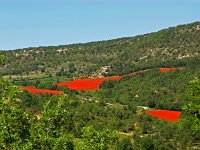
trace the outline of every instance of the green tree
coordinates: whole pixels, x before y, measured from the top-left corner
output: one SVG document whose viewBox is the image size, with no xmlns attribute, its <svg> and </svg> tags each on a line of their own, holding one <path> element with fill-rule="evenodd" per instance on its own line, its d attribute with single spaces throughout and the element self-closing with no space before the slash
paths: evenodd
<svg viewBox="0 0 200 150">
<path fill-rule="evenodd" d="M 74 64 L 75 63 L 70 63 L 68 66 L 68 72 L 71 73 L 75 73 L 77 70 Z"/>
<path fill-rule="evenodd" d="M 61 150 L 63 149 L 72 150 L 75 148 L 74 147 L 71 136 L 68 132 L 69 128 L 72 123 L 73 122 L 70 122 L 72 116 L 71 112 L 68 111 L 66 107 L 68 104 L 72 102 L 73 101 L 67 100 L 63 97 L 60 97 L 56 105 L 51 105 L 51 101 L 48 101 L 45 105 L 44 109 L 41 114 L 40 119 L 35 119 L 34 124 L 34 126 L 32 132 L 32 137 L 34 141 L 33 148 L 36 149 L 46 149 Z"/>
<path fill-rule="evenodd" d="M 190 116 L 193 121 L 193 126 L 192 126 L 195 132 L 200 132 L 200 80 L 197 78 L 193 79 L 193 80 L 189 82 L 190 91 L 190 95 L 192 99 L 192 102 L 191 102 L 183 107 L 183 110 L 187 112 Z"/>
<path fill-rule="evenodd" d="M 71 122 L 72 118 L 71 113 L 67 111 L 66 106 L 73 102 L 70 100 L 66 100 L 64 96 L 58 100 L 57 104 L 51 105 L 49 100 L 46 104 L 42 113 L 41 114 L 41 118 L 35 118 L 27 114 L 20 106 L 21 100 L 16 97 L 20 92 L 18 88 L 11 82 L 4 78 L 0 78 L 0 138 L 0 149 L 6 149 L 4 150 L 11 149 L 13 150 L 18 149 L 24 149 L 31 150 L 29 149 L 48 150 L 63 150 L 61 149 L 73 150 L 74 146 L 68 132 Z M 3 64 L 5 58 L 0 55 L 0 64 Z"/>
<path fill-rule="evenodd" d="M 3 65 L 3 64 L 7 58 L 4 56 L 0 54 L 0 66 Z"/>
<path fill-rule="evenodd" d="M 147 136 L 147 137 L 142 138 L 141 145 L 142 150 L 153 150 L 154 148 L 153 139 L 152 138 Z"/>
<path fill-rule="evenodd" d="M 19 92 L 18 88 L 9 81 L 7 79 L 1 78 L 0 79 L 0 129 L 0 149 L 28 149 L 30 146 L 31 141 L 30 138 L 30 125 L 31 127 L 30 120 L 31 120 L 29 115 L 22 110 L 19 105 L 19 101 L 16 96 Z M 6 58 L 0 55 L 0 64 L 3 64 Z"/>
<path fill-rule="evenodd" d="M 86 150 L 90 149 L 91 150 L 105 150 L 109 149 L 110 146 L 114 147 L 114 145 L 117 141 L 117 139 L 118 139 L 115 131 L 112 131 L 108 129 L 104 129 L 100 131 L 98 131 L 92 126 L 87 126 L 82 129 L 82 136 L 80 144 L 80 149 Z"/>
<path fill-rule="evenodd" d="M 125 137 L 125 138 L 120 139 L 117 147 L 117 150 L 133 150 L 133 146 L 129 137 Z"/>
</svg>

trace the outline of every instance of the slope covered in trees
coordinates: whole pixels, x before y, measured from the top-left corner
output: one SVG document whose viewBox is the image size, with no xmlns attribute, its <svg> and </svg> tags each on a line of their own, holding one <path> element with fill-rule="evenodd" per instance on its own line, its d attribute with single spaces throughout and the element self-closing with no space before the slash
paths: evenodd
<svg viewBox="0 0 200 150">
<path fill-rule="evenodd" d="M 200 45 L 199 43 L 200 39 L 200 22 L 195 22 L 195 23 L 173 27 L 153 33 L 132 37 L 123 38 L 106 41 L 92 42 L 90 43 L 43 47 L 33 47 L 11 51 L 5 51 L 2 53 L 9 58 L 6 64 L 0 72 L 1 75 L 20 74 L 39 74 L 43 73 L 50 74 L 65 75 L 70 77 L 75 76 L 89 76 L 103 66 L 110 66 L 109 75 L 121 75 L 136 71 L 137 70 L 141 70 L 149 68 L 183 66 L 195 61 L 199 61 Z"/>
<path fill-rule="evenodd" d="M 106 41 L 50 47 L 29 48 L 12 51 L 5 51 L 1 52 L 8 57 L 7 58 L 0 56 L 0 75 L 0 116 L 1 120 L 0 125 L 0 149 L 71 149 L 124 150 L 155 149 L 159 150 L 176 149 L 200 149 L 199 109 L 200 81 L 200 47 L 199 43 L 200 39 L 200 23 L 196 22 L 188 25 L 183 25 L 136 37 L 124 38 Z M 102 82 L 99 89 L 95 91 L 71 90 L 64 87 L 56 87 L 56 83 L 84 77 L 99 76 L 99 68 L 108 70 L 100 72 L 100 76 L 128 75 L 117 81 L 108 81 Z M 145 108 L 152 110 L 164 109 L 181 112 L 181 118 L 173 122 L 153 118 L 144 111 Z M 63 91 L 61 95 L 37 94 L 32 94 L 26 91 L 20 91 L 16 85 L 23 86 L 35 86 L 35 90 L 44 89 Z M 185 69 L 174 70 L 169 72 L 167 69 L 159 70 L 162 67 L 184 67 Z M 144 73 L 128 74 L 137 71 L 146 70 L 150 69 Z M 2 77 L 2 75 L 9 75 L 11 80 Z M 17 74 L 21 76 L 18 79 L 14 78 Z M 31 76 L 31 79 L 26 77 Z"/>
<path fill-rule="evenodd" d="M 102 103 L 90 102 L 81 102 L 74 99 L 75 97 L 65 95 L 61 96 L 40 96 L 36 95 L 35 99 L 25 92 L 19 93 L 18 88 L 6 79 L 0 78 L 0 119 L 1 117 L 0 128 L 1 139 L 0 146 L 1 149 L 52 149 L 67 149 L 71 150 L 78 149 L 96 149 L 103 150 L 107 149 L 118 150 L 128 149 L 131 150 L 146 149 L 150 150 L 156 149 L 161 150 L 166 149 L 198 149 L 200 145 L 199 140 L 200 135 L 199 124 L 200 81 L 196 78 L 189 82 L 189 100 L 182 110 L 183 115 L 180 121 L 173 122 L 160 121 L 142 113 L 140 114 L 136 114 L 135 105 L 120 105 L 118 104 L 106 106 Z M 26 110 L 42 101 L 41 100 L 45 101 L 40 110 L 36 114 Z M 123 133 L 128 132 L 133 131 L 130 133 Z"/>
</svg>

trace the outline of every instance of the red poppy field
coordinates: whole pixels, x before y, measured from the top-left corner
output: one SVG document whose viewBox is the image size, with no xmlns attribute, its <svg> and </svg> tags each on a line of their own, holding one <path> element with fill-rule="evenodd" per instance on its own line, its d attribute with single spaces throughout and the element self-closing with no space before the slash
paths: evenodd
<svg viewBox="0 0 200 150">
<path fill-rule="evenodd" d="M 22 86 L 21 88 L 22 90 L 26 90 L 30 93 L 35 94 L 45 94 L 56 95 L 60 95 L 63 93 L 60 91 L 55 90 L 41 89 L 36 89 L 35 86 Z"/>
<path fill-rule="evenodd" d="M 95 90 L 99 89 L 101 83 L 105 82 L 103 81 L 112 80 L 119 80 L 123 78 L 125 76 L 115 76 L 111 77 L 98 78 L 90 79 L 81 79 L 65 82 L 57 83 L 57 86 L 65 86 L 70 89 L 79 91 L 82 90 Z M 160 68 L 160 72 L 167 73 L 171 71 L 182 70 L 185 68 Z M 143 70 L 141 71 L 135 72 L 125 75 L 126 76 L 133 76 L 138 74 L 139 73 L 143 73 L 149 70 Z"/>
<path fill-rule="evenodd" d="M 149 70 L 147 69 L 148 70 L 144 70 L 136 72 L 135 72 L 122 76 L 116 76 L 100 78 L 86 79 L 82 79 L 74 80 L 66 82 L 57 83 L 57 84 L 55 85 L 59 87 L 64 86 L 72 90 L 78 90 L 76 91 L 85 90 L 96 90 L 100 88 L 100 84 L 104 82 L 104 81 L 113 80 L 113 81 L 122 79 L 125 76 L 133 76 L 138 74 L 139 73 L 143 73 Z M 53 90 L 41 89 L 37 89 L 33 86 L 23 86 L 25 87 L 21 87 L 21 89 L 29 91 L 30 93 L 39 94 L 45 93 L 48 94 L 54 94 L 59 95 L 62 93 L 59 91 Z M 167 73 L 171 71 L 182 70 L 185 68 L 159 68 L 159 71 L 163 73 Z"/>
<path fill-rule="evenodd" d="M 147 69 L 148 70 L 144 70 L 136 72 L 130 73 L 124 76 L 134 76 L 138 74 L 139 73 L 143 73 L 149 70 Z"/>
<path fill-rule="evenodd" d="M 99 78 L 85 79 L 81 79 L 58 83 L 55 85 L 59 87 L 64 86 L 72 90 L 78 90 L 76 91 L 85 90 L 96 90 L 100 88 L 100 84 L 101 84 L 105 81 L 114 80 L 112 81 L 120 80 L 125 76 L 114 76 L 110 77 Z M 162 110 L 150 110 L 146 111 L 146 113 L 153 117 L 155 117 L 161 120 L 174 121 L 175 121 L 181 118 L 180 117 L 181 112 L 176 111 Z M 46 94 L 57 95 L 61 95 L 62 93 L 61 91 L 44 89 L 38 89 L 34 86 L 22 86 L 21 88 L 22 90 L 26 90 L 30 93 L 35 94 Z M 159 68 L 159 71 L 163 73 L 167 73 L 173 71 L 179 70 L 183 70 L 185 68 Z M 138 74 L 139 73 L 143 73 L 149 70 L 143 70 L 141 71 L 135 72 L 125 75 L 126 76 L 133 76 Z"/>
<path fill-rule="evenodd" d="M 19 88 L 23 89 L 21 90 L 25 90 L 36 89 L 36 87 L 34 86 L 23 86 Z"/>
<path fill-rule="evenodd" d="M 98 78 L 90 79 L 83 79 L 70 81 L 66 82 L 58 83 L 57 86 L 65 86 L 69 88 L 70 89 L 79 91 L 82 90 L 95 90 L 99 89 L 101 83 L 102 83 L 107 80 L 119 80 L 123 77 L 121 76 L 115 76 L 113 77 Z"/>
<path fill-rule="evenodd" d="M 171 71 L 184 70 L 184 68 L 180 68 L 182 67 L 178 68 L 162 68 L 158 69 L 161 71 L 159 72 L 166 73 L 167 73 Z"/>
<path fill-rule="evenodd" d="M 172 122 L 177 120 L 181 118 L 180 117 L 181 112 L 177 111 L 162 110 L 149 110 L 147 111 L 146 112 L 146 113 L 153 117 L 155 117 L 161 120 L 165 120 L 170 121 Z"/>
</svg>

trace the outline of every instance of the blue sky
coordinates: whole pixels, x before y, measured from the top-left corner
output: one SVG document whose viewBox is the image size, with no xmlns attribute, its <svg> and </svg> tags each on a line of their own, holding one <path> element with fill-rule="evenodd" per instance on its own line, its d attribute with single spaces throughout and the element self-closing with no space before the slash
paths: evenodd
<svg viewBox="0 0 200 150">
<path fill-rule="evenodd" d="M 157 31 L 172 26 L 189 23 L 196 21 L 200 21 L 200 0 L 0 0 L 0 50 L 16 49 L 19 48 L 40 46 L 61 45 L 65 44 L 104 40 L 122 37 L 132 36 Z"/>
</svg>

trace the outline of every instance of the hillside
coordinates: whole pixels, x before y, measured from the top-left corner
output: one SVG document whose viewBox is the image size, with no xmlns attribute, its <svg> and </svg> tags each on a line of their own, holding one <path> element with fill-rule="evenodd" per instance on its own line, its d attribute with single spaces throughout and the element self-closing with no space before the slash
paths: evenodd
<svg viewBox="0 0 200 150">
<path fill-rule="evenodd" d="M 0 139 L 0 149 L 6 149 L 18 146 L 18 149 L 63 149 L 77 150 L 82 149 L 88 150 L 92 149 L 107 150 L 154 150 L 165 150 L 172 149 L 177 150 L 194 149 L 200 149 L 200 113 L 199 115 L 200 98 L 200 22 L 196 22 L 191 24 L 174 27 L 157 32 L 133 37 L 105 41 L 59 46 L 28 48 L 10 51 L 4 51 L 0 55 L 0 65 L 4 64 L 0 69 L 0 117 L 2 121 L 0 123 L 0 134 L 3 136 Z M 7 56 L 6 62 L 3 54 Z"/>
<path fill-rule="evenodd" d="M 0 71 L 0 75 L 36 75 L 40 74 L 63 75 L 71 77 L 89 77 L 93 72 L 93 76 L 98 76 L 94 73 L 100 70 L 104 66 L 108 66 L 110 67 L 108 75 L 123 75 L 135 71 L 150 68 L 164 67 L 181 66 L 185 66 L 191 62 L 199 63 L 200 49 L 200 22 L 196 22 L 190 24 L 173 27 L 156 32 L 138 36 L 117 39 L 106 41 L 92 42 L 90 43 L 43 47 L 33 47 L 8 51 L 3 51 L 3 54 L 7 56 L 8 60 Z"/>
</svg>

